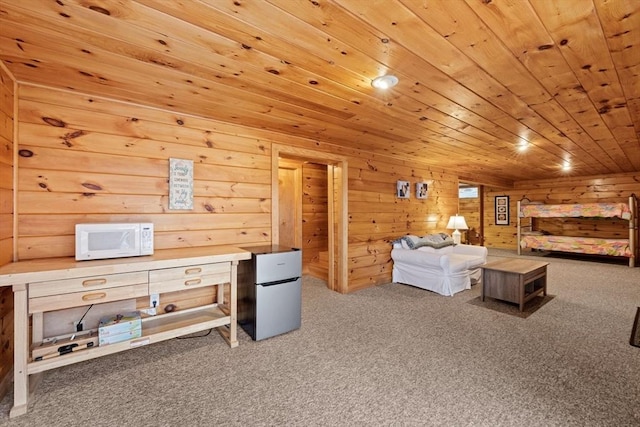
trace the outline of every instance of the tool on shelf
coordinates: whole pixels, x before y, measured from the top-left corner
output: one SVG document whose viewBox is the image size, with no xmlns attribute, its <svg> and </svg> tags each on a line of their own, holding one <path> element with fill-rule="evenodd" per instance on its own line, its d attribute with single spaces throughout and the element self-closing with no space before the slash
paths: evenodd
<svg viewBox="0 0 640 427">
<path fill-rule="evenodd" d="M 80 345 L 76 343 L 64 345 L 59 347 L 56 352 L 45 354 L 46 355 L 36 357 L 34 360 L 37 361 L 45 360 L 63 355 L 88 348 L 93 347 L 94 343 L 92 342 L 88 342 Z"/>
</svg>

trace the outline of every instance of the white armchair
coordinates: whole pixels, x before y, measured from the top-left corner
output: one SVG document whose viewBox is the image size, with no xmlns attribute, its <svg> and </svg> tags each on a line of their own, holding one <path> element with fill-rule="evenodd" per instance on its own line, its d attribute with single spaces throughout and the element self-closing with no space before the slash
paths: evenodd
<svg viewBox="0 0 640 427">
<path fill-rule="evenodd" d="M 413 249 L 407 247 L 396 241 L 392 250 L 391 256 L 394 262 L 392 273 L 393 282 L 412 285 L 435 292 L 442 295 L 451 296 L 460 291 L 471 288 L 472 283 L 479 283 L 481 279 L 481 271 L 480 266 L 486 262 L 487 256 L 487 249 L 481 246 L 463 245 L 452 245 L 439 248 L 424 246 Z"/>
</svg>

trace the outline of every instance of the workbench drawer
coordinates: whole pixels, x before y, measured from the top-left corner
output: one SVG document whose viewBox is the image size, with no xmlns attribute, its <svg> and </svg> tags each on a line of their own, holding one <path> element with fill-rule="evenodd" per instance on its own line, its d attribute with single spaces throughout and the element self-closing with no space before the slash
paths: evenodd
<svg viewBox="0 0 640 427">
<path fill-rule="evenodd" d="M 64 294 L 100 290 L 131 285 L 148 284 L 148 271 L 142 271 L 140 272 L 110 274 L 95 276 L 87 276 L 79 278 L 66 279 L 43 282 L 31 283 L 29 286 L 29 298 L 34 298 Z"/>
<path fill-rule="evenodd" d="M 148 295 L 148 283 L 141 284 L 89 290 L 91 291 L 70 293 L 32 298 L 29 299 L 29 313 L 34 313 L 64 309 L 68 308 L 128 299 L 143 297 Z"/>
<path fill-rule="evenodd" d="M 164 269 L 153 270 L 149 272 L 149 294 L 179 291 L 196 288 L 221 284 L 229 283 L 231 279 L 231 265 L 228 261 L 222 263 L 206 264 Z"/>
</svg>

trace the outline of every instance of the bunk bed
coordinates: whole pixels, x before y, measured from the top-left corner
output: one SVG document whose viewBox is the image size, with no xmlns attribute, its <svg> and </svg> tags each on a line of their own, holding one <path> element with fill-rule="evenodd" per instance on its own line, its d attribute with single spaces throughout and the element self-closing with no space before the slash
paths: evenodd
<svg viewBox="0 0 640 427">
<path fill-rule="evenodd" d="M 626 203 L 593 203 L 571 204 L 547 204 L 531 202 L 524 199 L 517 202 L 517 228 L 518 256 L 525 249 L 552 251 L 620 257 L 627 257 L 630 268 L 635 266 L 635 260 L 638 255 L 638 201 L 635 195 L 631 195 Z M 554 235 L 537 228 L 535 218 L 554 218 L 615 219 L 628 223 L 628 237 L 620 237 L 607 238 L 600 236 L 590 236 L 585 233 L 581 236 L 573 235 Z"/>
</svg>

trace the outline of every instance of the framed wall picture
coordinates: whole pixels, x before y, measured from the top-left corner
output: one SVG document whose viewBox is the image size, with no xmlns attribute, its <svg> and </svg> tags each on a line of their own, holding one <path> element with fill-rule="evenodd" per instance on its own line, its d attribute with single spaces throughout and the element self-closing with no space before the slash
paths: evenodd
<svg viewBox="0 0 640 427">
<path fill-rule="evenodd" d="M 495 225 L 510 225 L 509 210 L 509 196 L 495 196 Z"/>
<path fill-rule="evenodd" d="M 426 199 L 428 196 L 428 183 L 426 182 L 420 182 L 416 183 L 416 197 L 419 199 Z"/>
<path fill-rule="evenodd" d="M 410 183 L 407 181 L 397 181 L 397 197 L 400 198 L 410 198 Z"/>
</svg>

